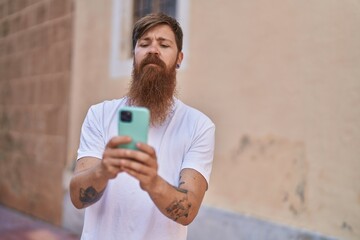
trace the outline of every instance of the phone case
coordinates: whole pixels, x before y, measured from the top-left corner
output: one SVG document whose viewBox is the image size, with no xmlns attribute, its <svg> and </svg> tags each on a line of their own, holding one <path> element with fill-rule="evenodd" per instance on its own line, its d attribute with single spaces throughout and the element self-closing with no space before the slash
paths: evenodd
<svg viewBox="0 0 360 240">
<path fill-rule="evenodd" d="M 119 110 L 118 120 L 119 118 L 118 125 L 118 134 L 121 136 L 128 136 L 132 138 L 132 142 L 128 144 L 124 144 L 119 146 L 121 148 L 125 148 L 137 150 L 136 143 L 139 142 L 147 143 L 149 124 L 150 114 L 148 108 L 138 107 L 124 107 Z M 126 117 L 121 118 L 123 113 Z M 131 114 L 131 120 L 128 119 Z"/>
</svg>

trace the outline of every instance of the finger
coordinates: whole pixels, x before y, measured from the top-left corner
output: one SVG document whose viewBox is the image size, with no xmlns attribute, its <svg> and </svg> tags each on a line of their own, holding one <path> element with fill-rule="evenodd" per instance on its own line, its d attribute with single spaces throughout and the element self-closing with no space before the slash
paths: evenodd
<svg viewBox="0 0 360 240">
<path fill-rule="evenodd" d="M 140 163 L 150 167 L 157 168 L 157 163 L 156 158 L 155 158 L 147 153 L 145 152 L 140 151 L 126 150 L 125 152 L 124 150 L 122 157 L 125 158 L 134 160 Z"/>
<path fill-rule="evenodd" d="M 118 158 L 108 157 L 106 158 L 104 158 L 102 162 L 102 164 L 106 167 L 119 167 L 117 168 L 121 167 L 121 164 L 119 159 Z"/>
<path fill-rule="evenodd" d="M 142 173 L 138 172 L 133 169 L 127 168 L 123 168 L 124 172 L 125 172 L 131 176 L 135 178 L 140 182 L 144 182 L 148 180 L 149 178 L 148 176 Z"/>
<path fill-rule="evenodd" d="M 120 160 L 120 164 L 122 169 L 125 171 L 130 173 L 131 171 L 131 175 L 135 174 L 133 172 L 144 175 L 149 175 L 149 171 L 151 171 L 151 168 L 137 161 L 132 160 L 128 160 L 122 159 L 124 160 Z"/>
<path fill-rule="evenodd" d="M 126 168 L 122 168 L 125 170 L 123 171 L 134 177 L 138 179 L 139 181 L 140 177 L 141 174 L 132 169 Z"/>
<path fill-rule="evenodd" d="M 140 186 L 143 190 L 148 191 L 145 189 L 147 189 L 153 184 L 156 174 L 156 172 L 151 171 L 154 169 L 150 169 L 150 172 L 147 172 L 147 174 L 144 174 L 140 172 L 138 172 L 133 169 L 128 168 L 124 168 L 124 172 L 135 178 L 139 181 L 140 185 Z"/>
<path fill-rule="evenodd" d="M 156 152 L 154 148 L 149 145 L 145 143 L 138 142 L 136 145 L 139 150 L 144 152 L 152 156 L 155 156 L 156 154 Z"/>
<path fill-rule="evenodd" d="M 108 143 L 107 142 L 106 148 L 116 148 L 120 145 L 122 144 L 126 144 L 131 142 L 131 138 L 127 136 L 116 136 L 112 138 L 111 138 Z"/>
<path fill-rule="evenodd" d="M 108 158 L 115 158 L 119 159 L 124 158 L 129 158 L 127 159 L 134 158 L 131 156 L 135 155 L 135 151 L 130 149 L 116 148 L 106 148 L 103 154 L 103 159 Z"/>
<path fill-rule="evenodd" d="M 156 159 L 156 152 L 154 148 L 149 145 L 144 143 L 138 142 L 137 144 L 137 148 L 141 151 L 148 154 L 149 155 L 153 158 Z"/>
<path fill-rule="evenodd" d="M 119 159 L 110 158 L 106 158 L 105 160 L 104 158 L 101 164 L 101 167 L 104 174 L 111 177 L 112 178 L 116 177 L 117 174 L 123 171 L 123 169 L 120 163 Z"/>
</svg>

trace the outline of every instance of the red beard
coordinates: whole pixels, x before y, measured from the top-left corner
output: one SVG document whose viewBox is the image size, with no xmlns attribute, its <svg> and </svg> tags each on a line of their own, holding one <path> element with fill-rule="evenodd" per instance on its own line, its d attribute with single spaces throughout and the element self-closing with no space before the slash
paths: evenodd
<svg viewBox="0 0 360 240">
<path fill-rule="evenodd" d="M 167 68 L 165 63 L 155 54 L 149 54 L 140 64 L 136 64 L 134 59 L 132 78 L 130 89 L 128 95 L 130 105 L 146 107 L 151 111 L 151 125 L 159 125 L 165 121 L 172 108 L 176 87 L 176 61 L 171 67 Z"/>
</svg>

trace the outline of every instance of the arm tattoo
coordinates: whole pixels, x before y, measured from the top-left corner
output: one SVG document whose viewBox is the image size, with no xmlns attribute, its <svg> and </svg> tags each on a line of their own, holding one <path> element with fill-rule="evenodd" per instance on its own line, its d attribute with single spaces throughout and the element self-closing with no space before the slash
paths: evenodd
<svg viewBox="0 0 360 240">
<path fill-rule="evenodd" d="M 188 190 L 177 187 L 174 187 L 177 191 L 187 194 Z"/>
<path fill-rule="evenodd" d="M 80 188 L 80 200 L 83 204 L 83 206 L 88 206 L 98 201 L 101 197 L 104 191 L 104 190 L 97 192 L 96 189 L 91 186 L 86 189 Z"/>
<path fill-rule="evenodd" d="M 179 179 L 179 184 L 177 190 L 180 190 L 178 189 L 182 186 L 181 185 L 185 184 L 185 181 L 182 180 L 182 176 L 183 178 L 182 174 L 180 174 Z"/>
<path fill-rule="evenodd" d="M 177 191 L 181 192 L 186 194 L 186 195 L 183 199 L 179 200 L 175 200 L 166 208 L 166 212 L 171 216 L 169 217 L 175 221 L 176 221 L 181 217 L 188 217 L 190 209 L 192 205 L 188 200 L 187 197 L 187 190 L 179 188 L 176 188 Z"/>
</svg>

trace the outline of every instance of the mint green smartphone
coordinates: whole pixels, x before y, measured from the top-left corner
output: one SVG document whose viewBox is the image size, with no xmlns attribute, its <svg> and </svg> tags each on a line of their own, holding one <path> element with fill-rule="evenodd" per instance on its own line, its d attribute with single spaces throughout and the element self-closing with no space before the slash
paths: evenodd
<svg viewBox="0 0 360 240">
<path fill-rule="evenodd" d="M 149 127 L 150 113 L 148 109 L 143 107 L 124 107 L 119 110 L 118 133 L 119 136 L 128 136 L 132 138 L 132 142 L 128 144 L 124 144 L 119 146 L 121 148 L 126 148 L 130 149 L 137 150 L 136 143 L 138 142 L 147 143 Z"/>
</svg>

